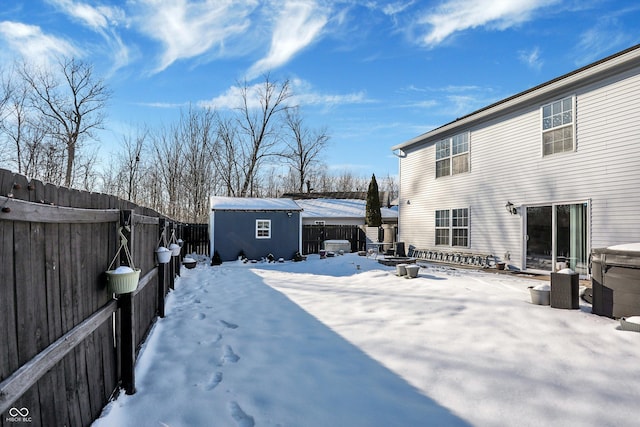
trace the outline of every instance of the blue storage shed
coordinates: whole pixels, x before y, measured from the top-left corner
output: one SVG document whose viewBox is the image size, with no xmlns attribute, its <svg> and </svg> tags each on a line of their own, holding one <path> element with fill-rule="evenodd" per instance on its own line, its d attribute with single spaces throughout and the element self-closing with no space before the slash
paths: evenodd
<svg viewBox="0 0 640 427">
<path fill-rule="evenodd" d="M 247 258 L 259 260 L 271 253 L 276 258 L 292 259 L 296 252 L 301 252 L 302 246 L 302 224 L 301 213 L 302 209 L 293 199 L 279 198 L 251 198 L 219 197 L 211 197 L 210 234 L 212 256 L 217 250 L 223 262 L 237 260 L 240 253 L 244 253 Z"/>
</svg>

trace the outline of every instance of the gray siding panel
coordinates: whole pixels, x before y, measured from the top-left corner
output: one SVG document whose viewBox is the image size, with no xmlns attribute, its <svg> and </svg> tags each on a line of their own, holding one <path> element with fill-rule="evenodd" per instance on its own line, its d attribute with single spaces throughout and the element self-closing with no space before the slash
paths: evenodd
<svg viewBox="0 0 640 427">
<path fill-rule="evenodd" d="M 504 207 L 508 200 L 517 206 L 547 203 L 591 201 L 591 248 L 640 241 L 640 88 L 640 67 L 619 76 L 569 91 L 565 95 L 576 95 L 576 151 L 543 157 L 541 145 L 540 105 L 560 98 L 548 99 L 539 105 L 518 110 L 460 132 L 470 131 L 470 173 L 435 179 L 435 140 L 415 148 L 407 148 L 400 162 L 399 240 L 425 248 L 434 248 L 434 210 L 439 209 L 469 207 L 470 211 L 470 252 L 490 252 L 501 258 L 507 250 L 517 266 L 523 249 L 523 216 L 509 214 Z"/>
<path fill-rule="evenodd" d="M 223 261 L 237 260 L 241 249 L 249 259 L 260 259 L 271 253 L 276 258 L 291 259 L 299 248 L 300 236 L 300 212 L 293 212 L 290 218 L 285 211 L 270 211 L 266 212 L 244 211 L 215 211 L 213 217 L 213 229 L 214 249 L 218 251 Z M 259 239 L 255 237 L 257 219 L 271 220 L 271 239 Z"/>
</svg>

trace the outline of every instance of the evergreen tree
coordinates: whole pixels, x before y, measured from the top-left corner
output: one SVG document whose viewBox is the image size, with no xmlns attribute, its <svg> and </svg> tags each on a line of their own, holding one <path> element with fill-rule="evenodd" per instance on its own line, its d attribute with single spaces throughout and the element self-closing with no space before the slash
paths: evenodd
<svg viewBox="0 0 640 427">
<path fill-rule="evenodd" d="M 373 227 L 377 227 L 381 226 L 382 222 L 380 206 L 379 193 L 378 186 L 374 173 L 368 188 L 366 202 L 366 206 L 365 221 L 366 225 Z"/>
</svg>

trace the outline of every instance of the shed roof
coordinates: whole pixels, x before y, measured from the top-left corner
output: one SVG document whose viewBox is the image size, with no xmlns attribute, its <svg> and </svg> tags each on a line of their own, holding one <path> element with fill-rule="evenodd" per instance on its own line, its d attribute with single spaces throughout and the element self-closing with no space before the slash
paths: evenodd
<svg viewBox="0 0 640 427">
<path fill-rule="evenodd" d="M 366 209 L 366 201 L 357 199 L 305 199 L 296 201 L 303 209 L 302 216 L 306 218 L 364 218 Z M 397 210 L 381 207 L 381 216 L 388 219 L 397 218 Z"/>
<path fill-rule="evenodd" d="M 231 197 L 213 196 L 211 199 L 211 209 L 215 211 L 301 211 L 302 209 L 294 200 L 283 198 L 253 198 Z"/>
</svg>

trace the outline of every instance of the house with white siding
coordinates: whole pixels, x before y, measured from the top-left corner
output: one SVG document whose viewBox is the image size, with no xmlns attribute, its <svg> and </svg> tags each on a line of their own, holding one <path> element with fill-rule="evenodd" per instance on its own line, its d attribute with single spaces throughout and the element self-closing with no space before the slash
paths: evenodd
<svg viewBox="0 0 640 427">
<path fill-rule="evenodd" d="M 399 159 L 399 240 L 420 249 L 492 254 L 513 268 L 533 272 L 550 272 L 566 265 L 583 275 L 588 275 L 590 249 L 640 241 L 640 44 L 626 50 L 481 109 L 410 140 L 392 147 Z"/>
</svg>

